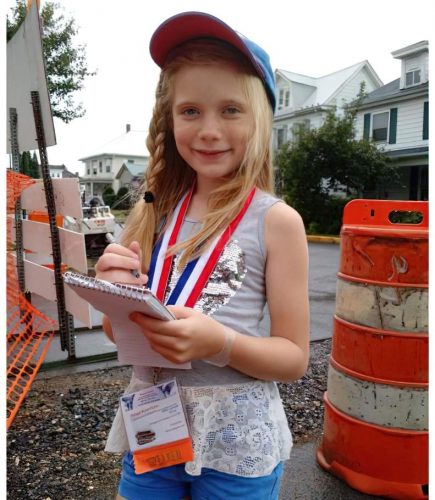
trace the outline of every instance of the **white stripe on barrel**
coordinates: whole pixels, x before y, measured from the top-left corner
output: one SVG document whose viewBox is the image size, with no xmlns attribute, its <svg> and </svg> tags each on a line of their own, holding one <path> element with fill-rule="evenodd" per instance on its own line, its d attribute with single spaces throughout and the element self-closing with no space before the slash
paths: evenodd
<svg viewBox="0 0 435 500">
<path fill-rule="evenodd" d="M 405 387 L 376 383 L 351 377 L 337 370 L 330 364 L 328 372 L 328 387 L 327 392 L 329 401 L 342 412 L 365 422 L 387 427 L 391 427 L 412 430 L 428 430 L 428 393 L 426 389 L 406 386 Z"/>
<path fill-rule="evenodd" d="M 349 322 L 380 329 L 409 332 L 428 332 L 428 292 L 427 288 L 384 287 L 337 279 L 336 314 Z"/>
</svg>

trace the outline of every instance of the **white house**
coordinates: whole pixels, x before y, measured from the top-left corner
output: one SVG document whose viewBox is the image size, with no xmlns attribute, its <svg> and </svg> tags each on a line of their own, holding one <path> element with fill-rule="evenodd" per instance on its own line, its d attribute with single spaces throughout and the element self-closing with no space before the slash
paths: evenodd
<svg viewBox="0 0 435 500">
<path fill-rule="evenodd" d="M 382 197 L 392 199 L 427 200 L 428 196 L 429 104 L 429 85 L 428 64 L 429 54 L 428 41 L 422 41 L 392 52 L 394 58 L 401 60 L 401 74 L 399 78 L 373 91 L 364 99 L 356 118 L 356 126 L 357 138 L 371 139 L 390 156 L 399 170 L 400 179 L 397 183 L 386 186 Z"/>
<path fill-rule="evenodd" d="M 105 144 L 92 154 L 79 159 L 85 163 L 85 174 L 82 178 L 82 182 L 85 186 L 86 198 L 97 196 L 101 197 L 104 190 L 108 187 L 112 187 L 116 194 L 122 184 L 122 179 L 118 174 L 123 165 L 133 165 L 137 164 L 144 167 L 148 164 L 148 158 L 146 144 L 145 144 L 147 132 L 131 130 L 130 125 L 127 124 L 125 133 L 119 137 Z"/>
<path fill-rule="evenodd" d="M 309 128 L 317 128 L 322 125 L 328 111 L 335 108 L 339 114 L 344 105 L 353 101 L 359 93 L 361 82 L 365 82 L 365 91 L 370 92 L 382 86 L 382 82 L 368 61 L 366 60 L 336 72 L 318 78 L 303 75 L 280 69 L 275 70 L 276 86 L 276 96 L 277 106 L 273 126 L 273 150 L 279 148 L 283 143 L 292 141 L 298 128 L 302 126 Z"/>
<path fill-rule="evenodd" d="M 63 165 L 49 165 L 49 169 L 50 177 L 53 178 L 68 178 L 79 177 L 78 173 L 73 173 L 68 170 L 65 165 L 61 164 Z"/>
</svg>

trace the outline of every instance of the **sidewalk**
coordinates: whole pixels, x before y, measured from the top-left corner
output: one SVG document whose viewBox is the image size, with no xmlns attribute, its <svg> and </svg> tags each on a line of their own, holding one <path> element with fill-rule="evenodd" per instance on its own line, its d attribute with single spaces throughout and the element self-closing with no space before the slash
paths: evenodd
<svg viewBox="0 0 435 500">
<path fill-rule="evenodd" d="M 325 471 L 317 463 L 316 458 L 317 442 L 299 443 L 293 447 L 290 460 L 286 463 L 281 487 L 280 500 L 380 500 L 382 497 L 367 495 L 350 488 L 346 483 Z"/>
</svg>

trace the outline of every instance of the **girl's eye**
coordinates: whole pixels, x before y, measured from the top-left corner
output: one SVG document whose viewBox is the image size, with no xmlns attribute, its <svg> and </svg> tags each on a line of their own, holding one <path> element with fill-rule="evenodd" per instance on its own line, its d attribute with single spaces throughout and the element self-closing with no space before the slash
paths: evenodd
<svg viewBox="0 0 435 500">
<path fill-rule="evenodd" d="M 229 107 L 225 108 L 224 113 L 233 115 L 239 113 L 240 111 L 237 107 L 233 106 L 227 106 Z"/>
<path fill-rule="evenodd" d="M 199 112 L 194 108 L 188 108 L 182 111 L 182 113 L 183 115 L 188 116 L 193 116 Z"/>
</svg>

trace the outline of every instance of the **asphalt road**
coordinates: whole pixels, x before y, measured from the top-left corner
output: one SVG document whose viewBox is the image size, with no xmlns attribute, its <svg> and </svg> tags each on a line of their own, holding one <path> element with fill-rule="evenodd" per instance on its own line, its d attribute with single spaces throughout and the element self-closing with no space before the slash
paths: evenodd
<svg viewBox="0 0 435 500">
<path fill-rule="evenodd" d="M 338 271 L 340 252 L 340 247 L 336 244 L 314 243 L 309 243 L 309 290 L 311 321 L 311 340 L 319 340 L 332 337 L 333 317 L 335 310 L 336 276 Z"/>
</svg>

